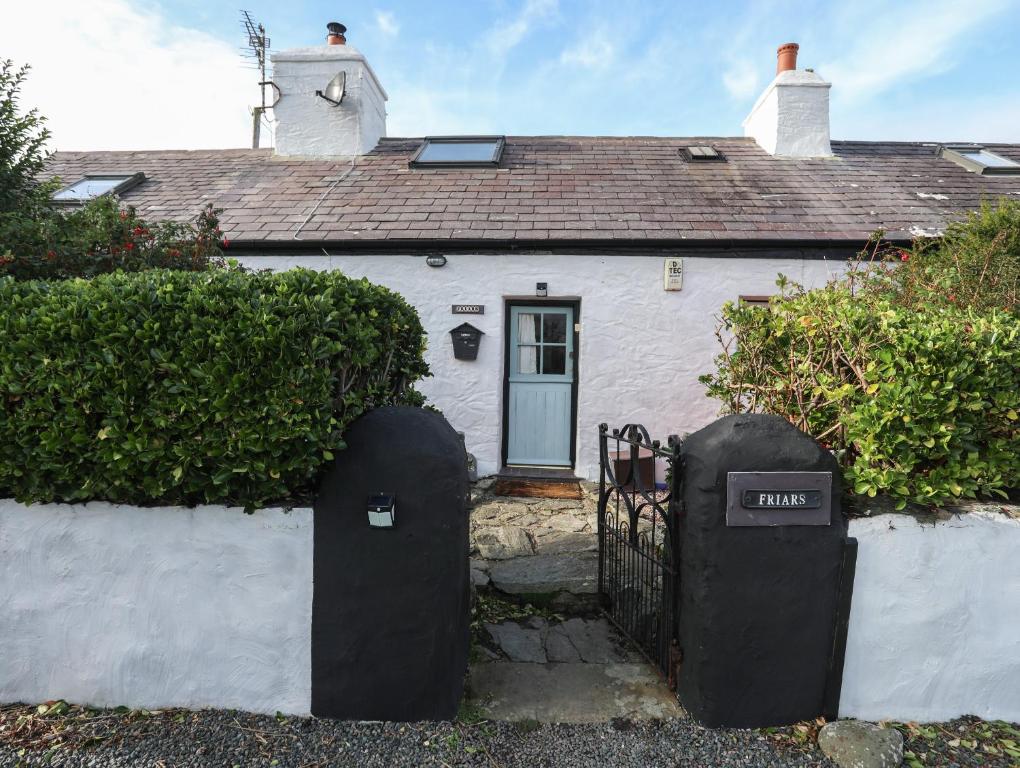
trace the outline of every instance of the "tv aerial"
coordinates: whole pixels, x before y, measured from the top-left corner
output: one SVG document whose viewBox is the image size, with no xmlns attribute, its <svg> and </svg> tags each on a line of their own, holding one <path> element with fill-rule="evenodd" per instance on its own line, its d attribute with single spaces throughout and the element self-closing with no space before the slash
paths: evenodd
<svg viewBox="0 0 1020 768">
<path fill-rule="evenodd" d="M 247 45 L 244 51 L 245 56 L 253 60 L 254 66 L 259 71 L 259 84 L 261 91 L 261 103 L 252 110 L 253 120 L 252 149 L 258 149 L 260 141 L 261 125 L 267 110 L 274 106 L 279 97 L 279 90 L 275 84 L 266 78 L 266 53 L 270 46 L 270 40 L 263 25 L 254 21 L 247 10 L 241 10 L 241 24 L 247 36 Z M 274 90 L 273 102 L 267 106 L 266 93 L 266 86 L 271 86 Z"/>
</svg>

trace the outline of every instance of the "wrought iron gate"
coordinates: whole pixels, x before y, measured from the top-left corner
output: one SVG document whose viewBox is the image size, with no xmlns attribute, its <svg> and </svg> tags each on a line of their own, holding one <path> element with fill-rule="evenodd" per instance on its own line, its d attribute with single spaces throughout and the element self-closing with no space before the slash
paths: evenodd
<svg viewBox="0 0 1020 768">
<path fill-rule="evenodd" d="M 634 424 L 610 431 L 605 423 L 599 427 L 600 453 L 600 481 L 598 514 L 599 590 L 607 616 L 623 632 L 630 637 L 673 685 L 678 656 L 676 647 L 679 587 L 678 515 L 681 510 L 681 439 L 670 435 L 666 448 L 651 440 L 644 426 Z M 655 483 L 655 466 L 666 461 L 666 483 Z M 653 471 L 646 471 L 650 462 Z"/>
</svg>

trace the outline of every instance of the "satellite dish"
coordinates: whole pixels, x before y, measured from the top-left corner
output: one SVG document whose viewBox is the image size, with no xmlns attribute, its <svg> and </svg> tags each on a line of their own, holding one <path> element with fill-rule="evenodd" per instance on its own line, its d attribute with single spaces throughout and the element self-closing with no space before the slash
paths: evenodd
<svg viewBox="0 0 1020 768">
<path fill-rule="evenodd" d="M 343 99 L 345 92 L 346 73 L 341 71 L 329 82 L 324 91 L 320 90 L 316 90 L 316 95 L 336 106 L 340 105 Z"/>
</svg>

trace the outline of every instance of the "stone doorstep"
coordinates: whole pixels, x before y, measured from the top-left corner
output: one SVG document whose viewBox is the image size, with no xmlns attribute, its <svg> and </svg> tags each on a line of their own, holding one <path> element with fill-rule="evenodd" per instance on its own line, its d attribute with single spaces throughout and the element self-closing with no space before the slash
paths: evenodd
<svg viewBox="0 0 1020 768">
<path fill-rule="evenodd" d="M 552 594 L 562 592 L 578 595 L 597 595 L 598 554 L 594 551 L 559 554 L 541 554 L 491 562 L 488 572 L 493 586 L 505 594 L 517 595 Z"/>
</svg>

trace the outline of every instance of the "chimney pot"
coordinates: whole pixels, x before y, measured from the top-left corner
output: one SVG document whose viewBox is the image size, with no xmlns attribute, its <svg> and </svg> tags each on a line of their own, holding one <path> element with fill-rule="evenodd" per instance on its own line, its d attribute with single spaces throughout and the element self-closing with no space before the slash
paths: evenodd
<svg viewBox="0 0 1020 768">
<path fill-rule="evenodd" d="M 796 43 L 787 43 L 780 46 L 777 51 L 777 66 L 776 73 L 777 75 L 785 71 L 791 70 L 795 70 L 797 66 L 797 57 L 800 46 Z"/>
<path fill-rule="evenodd" d="M 345 35 L 346 29 L 344 25 L 337 22 L 331 22 L 327 24 L 328 33 L 327 38 L 327 45 L 346 45 L 346 39 Z"/>
</svg>

